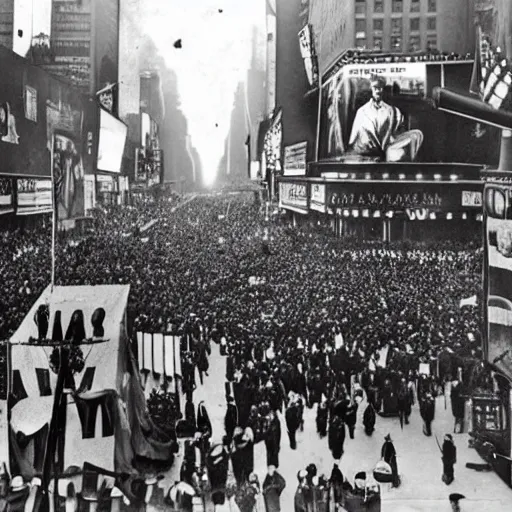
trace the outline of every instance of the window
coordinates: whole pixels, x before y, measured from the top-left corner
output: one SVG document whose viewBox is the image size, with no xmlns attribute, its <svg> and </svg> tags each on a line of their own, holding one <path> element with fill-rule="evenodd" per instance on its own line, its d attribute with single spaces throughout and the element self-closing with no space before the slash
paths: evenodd
<svg viewBox="0 0 512 512">
<path fill-rule="evenodd" d="M 435 36 L 429 36 L 427 40 L 427 50 L 436 50 L 437 48 L 437 37 Z"/>
<path fill-rule="evenodd" d="M 392 21 L 392 29 L 391 31 L 392 35 L 401 35 L 402 31 L 402 18 L 393 18 Z"/>
<path fill-rule="evenodd" d="M 411 0 L 410 9 L 411 12 L 419 12 L 420 10 L 420 0 Z"/>
<path fill-rule="evenodd" d="M 365 14 L 366 12 L 366 1 L 364 0 L 356 0 L 355 9 L 355 13 L 358 14 Z"/>
<path fill-rule="evenodd" d="M 429 17 L 427 20 L 427 29 L 430 30 L 436 30 L 436 17 Z"/>
<path fill-rule="evenodd" d="M 403 12 L 403 1 L 401 0 L 393 0 L 392 5 L 392 12 L 397 13 L 399 13 Z"/>
<path fill-rule="evenodd" d="M 373 41 L 374 41 L 373 46 L 374 49 L 378 50 L 382 50 L 383 44 L 383 40 L 382 36 L 374 36 Z"/>
<path fill-rule="evenodd" d="M 414 51 L 419 51 L 421 46 L 420 36 L 416 35 L 412 35 L 409 39 L 409 51 L 416 52 Z"/>
<path fill-rule="evenodd" d="M 383 19 L 374 19 L 373 22 L 373 28 L 374 32 L 382 32 L 383 30 Z"/>
<path fill-rule="evenodd" d="M 391 46 L 393 50 L 401 50 L 402 44 L 402 39 L 401 35 L 399 36 L 392 36 L 391 39 Z"/>
<path fill-rule="evenodd" d="M 383 8 L 383 0 L 374 0 L 374 12 L 377 13 L 383 13 L 384 9 Z"/>
<path fill-rule="evenodd" d="M 420 27 L 420 19 L 418 18 L 411 18 L 410 21 L 410 31 L 419 31 Z"/>
<path fill-rule="evenodd" d="M 366 31 L 366 20 L 364 19 L 356 19 L 355 29 L 356 33 L 365 33 Z"/>
<path fill-rule="evenodd" d="M 359 37 L 361 38 L 356 38 L 356 48 L 361 49 L 367 48 L 366 47 L 366 37 Z"/>
<path fill-rule="evenodd" d="M 436 12 L 437 10 L 437 1 L 435 0 L 428 0 L 428 12 Z"/>
</svg>

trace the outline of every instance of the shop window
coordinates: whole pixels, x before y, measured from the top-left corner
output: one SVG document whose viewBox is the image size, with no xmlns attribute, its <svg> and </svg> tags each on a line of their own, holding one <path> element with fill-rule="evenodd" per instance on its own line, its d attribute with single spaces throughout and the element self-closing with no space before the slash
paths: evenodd
<svg viewBox="0 0 512 512">
<path fill-rule="evenodd" d="M 418 18 L 411 18 L 410 21 L 410 31 L 412 32 L 419 31 L 420 29 L 420 19 Z"/>
</svg>

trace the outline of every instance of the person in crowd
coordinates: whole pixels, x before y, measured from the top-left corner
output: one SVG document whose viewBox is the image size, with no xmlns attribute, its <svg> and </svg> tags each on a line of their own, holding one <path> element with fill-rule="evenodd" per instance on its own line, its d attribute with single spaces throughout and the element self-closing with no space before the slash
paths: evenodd
<svg viewBox="0 0 512 512">
<path fill-rule="evenodd" d="M 394 487 L 398 487 L 400 484 L 400 478 L 398 472 L 396 451 L 390 435 L 389 433 L 385 437 L 385 441 L 381 449 L 381 456 L 384 461 L 391 467 L 393 480 L 392 485 Z"/>
<path fill-rule="evenodd" d="M 289 438 L 291 450 L 295 450 L 297 448 L 296 433 L 300 427 L 303 421 L 302 417 L 303 411 L 302 402 L 301 398 L 297 395 L 291 391 L 288 405 L 286 409 L 285 415 L 287 430 Z"/>
<path fill-rule="evenodd" d="M 329 428 L 328 437 L 328 445 L 334 459 L 337 460 L 341 459 L 344 452 L 343 446 L 345 439 L 345 424 L 342 417 L 334 413 L 331 417 Z"/>
<path fill-rule="evenodd" d="M 265 504 L 265 508 L 266 512 L 280 512 L 281 510 L 280 497 L 286 485 L 285 479 L 276 471 L 276 467 L 271 464 L 268 468 L 268 472 L 263 482 L 262 488 Z"/>
<path fill-rule="evenodd" d="M 456 462 L 457 458 L 457 451 L 451 434 L 446 434 L 443 442 L 442 449 L 443 474 L 442 479 L 445 484 L 449 485 L 453 482 L 454 478 L 454 466 Z"/>
<path fill-rule="evenodd" d="M 412 383 L 408 383 L 405 377 L 402 377 L 400 382 L 398 394 L 398 407 L 400 422 L 401 426 L 409 424 L 409 418 L 412 411 L 412 407 L 414 404 L 414 393 Z"/>
<path fill-rule="evenodd" d="M 372 403 L 369 403 L 365 409 L 363 416 L 363 423 L 366 435 L 371 436 L 375 428 L 376 419 L 376 415 L 374 407 Z"/>
<path fill-rule="evenodd" d="M 280 421 L 277 415 L 273 410 L 269 410 L 267 415 L 266 422 L 268 428 L 265 434 L 265 444 L 267 456 L 267 466 L 272 466 L 279 467 L 279 456 L 281 440 L 281 426 Z"/>
<path fill-rule="evenodd" d="M 327 429 L 328 417 L 329 411 L 327 401 L 321 400 L 317 407 L 316 424 L 317 432 L 321 438 L 326 437 L 327 433 Z"/>
<path fill-rule="evenodd" d="M 232 440 L 235 428 L 238 426 L 238 409 L 232 396 L 227 396 L 227 409 L 225 414 L 224 423 L 226 434 L 230 443 Z"/>
<path fill-rule="evenodd" d="M 430 391 L 428 391 L 423 397 L 420 401 L 420 413 L 423 420 L 423 432 L 425 436 L 432 436 L 432 429 L 431 425 L 435 417 L 435 401 Z"/>
<path fill-rule="evenodd" d="M 454 417 L 454 429 L 453 433 L 463 433 L 464 429 L 465 405 L 465 399 L 463 391 L 463 386 L 458 380 L 454 380 L 451 384 L 451 389 L 450 393 L 451 405 L 452 413 Z"/>
<path fill-rule="evenodd" d="M 229 463 L 229 454 L 224 444 L 218 444 L 212 447 L 206 459 L 206 467 L 211 487 L 213 505 L 222 505 L 225 501 L 225 494 Z"/>
<path fill-rule="evenodd" d="M 295 493 L 294 500 L 294 512 L 309 512 L 310 510 L 308 506 L 309 490 L 308 485 L 306 480 L 307 474 L 306 470 L 300 470 L 297 475 L 298 482 L 298 486 Z"/>
<path fill-rule="evenodd" d="M 357 417 L 358 405 L 355 400 L 350 400 L 345 413 L 345 421 L 348 428 L 350 439 L 354 439 L 355 426 L 357 421 Z"/>
</svg>

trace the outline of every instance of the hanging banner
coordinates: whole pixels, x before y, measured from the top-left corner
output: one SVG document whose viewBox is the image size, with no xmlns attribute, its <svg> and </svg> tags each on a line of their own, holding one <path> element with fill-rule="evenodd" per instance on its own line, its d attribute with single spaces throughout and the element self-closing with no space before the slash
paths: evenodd
<svg viewBox="0 0 512 512">
<path fill-rule="evenodd" d="M 96 203 L 95 192 L 95 179 L 94 175 L 84 175 L 84 208 L 86 215 L 94 208 Z"/>
<path fill-rule="evenodd" d="M 326 210 L 326 186 L 327 185 L 323 184 L 311 183 L 310 210 L 315 210 L 325 214 Z"/>
<path fill-rule="evenodd" d="M 282 110 L 279 110 L 277 114 L 274 117 L 271 125 L 265 136 L 264 143 L 265 158 L 266 170 L 273 172 L 282 170 L 281 162 L 282 140 Z"/>
<path fill-rule="evenodd" d="M 54 140 L 53 171 L 58 210 L 58 220 L 73 219 L 79 217 L 83 217 L 85 213 L 84 196 L 85 191 L 84 182 L 84 171 L 81 152 L 78 144 L 72 136 L 64 133 L 54 133 Z"/>
<path fill-rule="evenodd" d="M 314 47 L 314 41 L 312 37 L 312 31 L 310 26 L 306 25 L 299 33 L 299 41 L 301 54 L 304 61 L 304 65 L 308 82 L 311 87 L 318 87 L 318 69 L 317 58 Z"/>
</svg>

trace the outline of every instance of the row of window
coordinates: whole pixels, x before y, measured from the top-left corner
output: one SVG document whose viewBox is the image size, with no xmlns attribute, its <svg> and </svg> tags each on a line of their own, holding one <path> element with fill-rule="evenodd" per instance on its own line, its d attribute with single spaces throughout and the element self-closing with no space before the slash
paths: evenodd
<svg viewBox="0 0 512 512">
<path fill-rule="evenodd" d="M 434 50 L 437 48 L 437 37 L 434 35 L 427 36 L 426 43 L 426 47 L 422 47 L 421 43 L 421 39 L 419 35 L 411 35 L 408 40 L 408 44 L 404 48 L 404 41 L 401 35 L 391 35 L 391 49 L 399 51 L 407 51 Z M 384 50 L 383 41 L 383 37 L 380 35 L 373 35 L 373 44 L 372 48 L 376 50 Z M 356 37 L 356 47 L 359 49 L 369 49 L 367 38 L 361 34 L 359 37 Z"/>
<path fill-rule="evenodd" d="M 357 14 L 362 14 L 367 12 L 367 0 L 356 0 L 355 10 Z M 404 12 L 404 4 L 403 0 L 391 0 L 392 4 L 392 12 L 399 13 Z M 378 13 L 383 13 L 386 0 L 373 0 L 373 12 Z M 410 12 L 420 12 L 421 0 L 410 0 Z M 437 0 L 427 0 L 427 12 L 437 12 Z M 372 0 L 368 0 L 368 2 L 371 6 Z"/>
<path fill-rule="evenodd" d="M 392 18 L 391 25 L 392 33 L 398 32 L 402 33 L 403 23 L 403 18 Z M 355 32 L 359 33 L 367 31 L 367 19 L 356 19 Z M 384 19 L 379 18 L 377 19 L 373 19 L 373 31 L 376 32 L 383 31 L 384 25 Z M 420 18 L 410 18 L 410 32 L 420 31 Z M 427 20 L 427 30 L 434 31 L 437 29 L 436 17 L 429 17 Z"/>
</svg>

